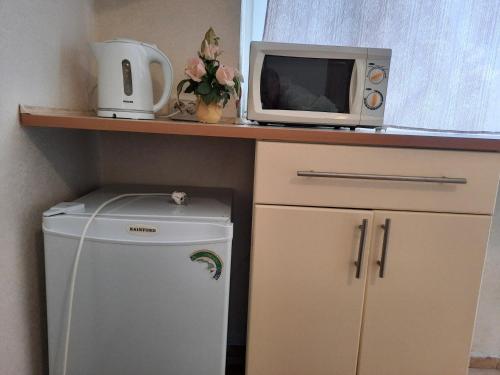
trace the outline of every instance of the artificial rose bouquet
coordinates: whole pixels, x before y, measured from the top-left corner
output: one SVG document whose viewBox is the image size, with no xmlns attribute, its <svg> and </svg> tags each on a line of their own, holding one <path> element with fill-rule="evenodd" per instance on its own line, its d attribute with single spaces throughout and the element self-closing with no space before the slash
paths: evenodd
<svg viewBox="0 0 500 375">
<path fill-rule="evenodd" d="M 235 68 L 225 65 L 218 59 L 221 54 L 219 43 L 220 38 L 217 37 L 213 29 L 209 28 L 202 42 L 198 56 L 190 59 L 185 68 L 185 73 L 189 78 L 182 80 L 177 87 L 177 92 L 178 98 L 182 91 L 194 94 L 199 98 L 199 103 L 209 106 L 215 106 L 220 107 L 220 111 L 227 103 L 231 96 L 235 97 L 238 105 L 241 94 L 241 90 L 242 76 Z"/>
</svg>

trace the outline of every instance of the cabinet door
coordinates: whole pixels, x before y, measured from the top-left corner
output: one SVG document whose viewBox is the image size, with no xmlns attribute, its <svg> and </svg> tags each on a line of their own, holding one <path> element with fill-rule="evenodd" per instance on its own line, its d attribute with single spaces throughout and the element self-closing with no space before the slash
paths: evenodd
<svg viewBox="0 0 500 375">
<path fill-rule="evenodd" d="M 358 375 L 466 375 L 485 251 L 491 219 L 487 216 L 399 212 L 375 212 L 372 247 L 370 256 Z M 386 219 L 390 220 L 386 241 L 385 274 L 380 276 L 380 265 L 376 262 L 381 260 L 384 238 L 384 227 Z"/>
<path fill-rule="evenodd" d="M 247 375 L 355 375 L 356 369 L 364 294 L 367 257 L 371 227 L 372 212 L 364 211 L 301 207 L 291 207 L 256 205 L 254 211 L 253 244 L 252 254 L 247 367 Z M 365 254 L 358 279 L 356 275 L 356 261 L 359 253 L 362 231 L 359 227 L 366 219 L 365 241 Z"/>
</svg>

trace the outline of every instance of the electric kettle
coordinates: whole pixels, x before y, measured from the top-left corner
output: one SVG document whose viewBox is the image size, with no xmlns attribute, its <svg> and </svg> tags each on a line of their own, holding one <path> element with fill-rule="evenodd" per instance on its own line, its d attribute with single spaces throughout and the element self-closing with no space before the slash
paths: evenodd
<svg viewBox="0 0 500 375">
<path fill-rule="evenodd" d="M 98 63 L 98 84 L 97 91 L 98 97 L 97 116 L 104 117 L 139 119 L 154 119 L 154 113 L 161 109 L 168 101 L 172 89 L 173 73 L 171 64 L 167 56 L 154 45 L 128 39 L 116 39 L 98 43 L 91 44 Z M 157 103 L 153 103 L 153 93 L 150 63 L 157 63 L 161 65 L 164 78 L 164 86 L 162 95 Z"/>
</svg>

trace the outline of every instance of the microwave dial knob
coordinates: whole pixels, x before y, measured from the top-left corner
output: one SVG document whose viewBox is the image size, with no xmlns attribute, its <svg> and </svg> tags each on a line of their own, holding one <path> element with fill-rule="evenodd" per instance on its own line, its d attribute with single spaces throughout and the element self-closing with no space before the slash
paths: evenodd
<svg viewBox="0 0 500 375">
<path fill-rule="evenodd" d="M 370 82 L 374 84 L 378 84 L 382 82 L 386 77 L 386 73 L 384 69 L 380 67 L 374 67 L 369 70 L 368 74 L 368 78 Z"/>
<path fill-rule="evenodd" d="M 375 91 L 371 91 L 368 95 L 364 97 L 364 103 L 367 108 L 371 110 L 375 110 L 381 107 L 383 103 L 384 99 L 384 98 L 381 92 L 377 90 L 373 90 Z"/>
</svg>

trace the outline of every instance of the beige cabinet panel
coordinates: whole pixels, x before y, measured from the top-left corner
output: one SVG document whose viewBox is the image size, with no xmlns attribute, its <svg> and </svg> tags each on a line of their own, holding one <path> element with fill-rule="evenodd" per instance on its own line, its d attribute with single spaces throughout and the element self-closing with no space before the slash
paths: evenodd
<svg viewBox="0 0 500 375">
<path fill-rule="evenodd" d="M 247 375 L 355 375 L 359 344 L 367 262 L 370 243 L 372 212 L 368 211 L 301 207 L 289 207 L 256 205 L 254 211 L 253 246 L 252 254 L 247 369 Z M 358 256 L 361 232 L 358 226 L 367 219 L 365 251 L 360 278 L 356 278 L 356 267 L 354 263 Z"/>
<path fill-rule="evenodd" d="M 487 216 L 377 211 L 375 215 L 372 244 L 370 255 L 358 375 L 466 375 L 480 283 L 491 218 Z M 384 234 L 380 226 L 390 219 L 384 278 L 380 277 L 377 261 L 381 259 Z"/>
<path fill-rule="evenodd" d="M 272 204 L 370 209 L 488 214 L 492 214 L 494 208 L 500 174 L 500 153 L 493 153 L 365 147 L 258 141 L 256 152 L 254 201 L 259 204 Z M 468 183 L 437 183 L 433 180 L 429 181 L 401 181 L 401 179 L 417 177 L 448 178 L 464 178 Z M 316 177 L 308 176 L 298 176 L 298 171 L 313 173 Z"/>
</svg>

